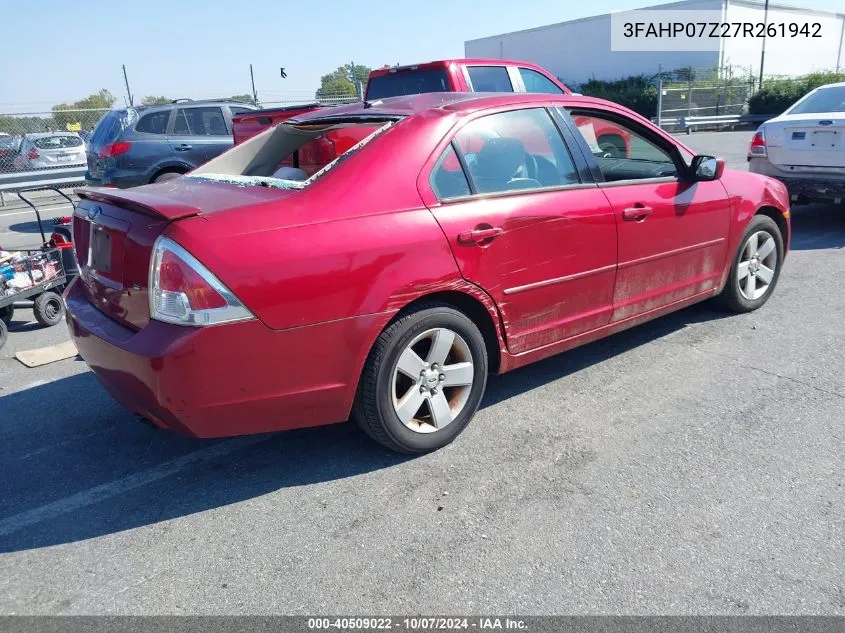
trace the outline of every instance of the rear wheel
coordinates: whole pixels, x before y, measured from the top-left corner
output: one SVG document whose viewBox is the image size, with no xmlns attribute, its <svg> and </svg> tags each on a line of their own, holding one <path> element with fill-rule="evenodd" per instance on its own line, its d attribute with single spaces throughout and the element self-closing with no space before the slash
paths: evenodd
<svg viewBox="0 0 845 633">
<path fill-rule="evenodd" d="M 156 183 L 163 182 L 177 178 L 183 174 L 182 172 L 172 171 L 168 171 L 158 174 L 152 181 Z"/>
<path fill-rule="evenodd" d="M 355 420 L 369 436 L 392 450 L 413 454 L 433 451 L 450 443 L 467 425 L 477 410 L 485 389 L 487 377 L 487 352 L 483 337 L 474 323 L 464 314 L 447 305 L 429 303 L 397 320 L 379 336 L 366 362 L 353 411 Z"/>
<path fill-rule="evenodd" d="M 37 322 L 43 326 L 52 326 L 58 324 L 64 316 L 64 305 L 61 296 L 56 293 L 48 291 L 41 294 L 34 300 L 33 311 Z"/>
<path fill-rule="evenodd" d="M 4 347 L 8 337 L 8 331 L 6 323 L 2 320 L 0 320 L 0 350 Z"/>
<path fill-rule="evenodd" d="M 0 308 L 0 321 L 4 322 L 8 326 L 11 322 L 14 312 L 14 305 L 10 305 Z"/>
<path fill-rule="evenodd" d="M 757 215 L 750 222 L 742 238 L 724 289 L 718 298 L 723 307 L 735 312 L 748 312 L 758 309 L 769 299 L 778 281 L 784 256 L 783 238 L 777 225 L 769 216 Z"/>
</svg>

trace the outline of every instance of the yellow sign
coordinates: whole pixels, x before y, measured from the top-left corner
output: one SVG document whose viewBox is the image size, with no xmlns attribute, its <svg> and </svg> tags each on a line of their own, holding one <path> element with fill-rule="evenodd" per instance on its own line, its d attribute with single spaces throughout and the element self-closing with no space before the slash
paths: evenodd
<svg viewBox="0 0 845 633">
<path fill-rule="evenodd" d="M 69 123 L 66 125 L 67 131 L 72 132 L 77 132 L 81 131 L 81 125 L 80 121 L 75 123 Z"/>
</svg>

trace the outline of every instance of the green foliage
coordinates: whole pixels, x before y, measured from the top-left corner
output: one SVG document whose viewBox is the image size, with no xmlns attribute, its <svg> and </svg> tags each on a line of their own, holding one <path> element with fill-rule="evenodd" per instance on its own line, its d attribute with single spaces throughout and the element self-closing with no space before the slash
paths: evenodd
<svg viewBox="0 0 845 633">
<path fill-rule="evenodd" d="M 579 92 L 585 95 L 597 97 L 618 103 L 646 117 L 652 117 L 656 114 L 657 100 L 657 94 L 656 87 L 650 82 L 650 78 L 645 75 L 637 75 L 614 81 L 607 81 L 592 79 L 581 85 Z"/>
<path fill-rule="evenodd" d="M 146 96 L 142 99 L 141 104 L 147 106 L 167 104 L 173 100 L 169 98 L 162 96 Z"/>
<path fill-rule="evenodd" d="M 826 84 L 845 81 L 845 73 L 837 73 L 829 71 L 811 73 L 799 78 L 783 78 L 766 80 L 762 89 L 756 92 L 749 100 L 749 113 L 754 114 L 772 114 L 777 115 L 783 112 L 799 99 L 815 88 Z"/>
<path fill-rule="evenodd" d="M 53 124 L 52 119 L 35 116 L 13 117 L 11 116 L 0 116 L 0 131 L 13 136 L 19 136 L 25 134 L 45 131 L 46 127 Z"/>
<path fill-rule="evenodd" d="M 257 105 L 252 95 L 246 94 L 242 94 L 238 95 L 232 95 L 231 100 L 239 102 L 253 105 Z"/>
<path fill-rule="evenodd" d="M 369 67 L 355 64 L 354 69 L 354 76 L 352 70 L 352 65 L 341 66 L 333 72 L 321 77 L 320 88 L 316 91 L 315 98 L 320 99 L 336 97 L 349 97 L 353 98 L 358 95 L 356 86 L 359 81 L 365 85 L 371 70 Z"/>
<path fill-rule="evenodd" d="M 112 107 L 116 99 L 107 89 L 103 89 L 96 93 L 70 104 L 61 103 L 53 106 L 52 128 L 59 130 L 66 130 L 68 125 L 72 126 L 79 124 L 82 130 L 91 129 L 103 112 L 65 112 L 69 110 L 106 110 Z"/>
</svg>

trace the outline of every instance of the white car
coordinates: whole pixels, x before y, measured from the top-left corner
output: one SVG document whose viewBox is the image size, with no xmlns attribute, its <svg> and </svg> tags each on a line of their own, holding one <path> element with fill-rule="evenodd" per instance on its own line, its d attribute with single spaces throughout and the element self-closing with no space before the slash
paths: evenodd
<svg viewBox="0 0 845 633">
<path fill-rule="evenodd" d="M 57 167 L 78 167 L 87 165 L 85 144 L 78 134 L 69 132 L 46 132 L 26 135 L 23 139 L 14 162 L 15 169 L 24 171 Z"/>
<path fill-rule="evenodd" d="M 782 114 L 762 124 L 753 137 L 748 151 L 749 171 L 773 177 L 785 183 L 793 201 L 826 201 L 838 204 L 845 200 L 845 82 L 820 86 L 806 95 Z"/>
</svg>

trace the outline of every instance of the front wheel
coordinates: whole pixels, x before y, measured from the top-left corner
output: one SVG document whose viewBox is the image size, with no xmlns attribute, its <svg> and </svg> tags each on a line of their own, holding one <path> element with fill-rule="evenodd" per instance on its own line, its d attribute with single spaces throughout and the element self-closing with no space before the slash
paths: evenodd
<svg viewBox="0 0 845 633">
<path fill-rule="evenodd" d="M 753 218 L 746 229 L 735 257 L 726 285 L 718 299 L 725 308 L 735 312 L 748 312 L 758 309 L 769 299 L 778 281 L 784 257 L 783 237 L 777 224 L 769 216 L 758 215 Z"/>
<path fill-rule="evenodd" d="M 396 320 L 379 336 L 365 364 L 353 411 L 354 419 L 370 437 L 392 450 L 412 454 L 424 453 L 438 449 L 452 442 L 467 425 L 479 407 L 486 384 L 488 363 L 485 342 L 477 326 L 464 314 L 447 305 L 429 304 Z"/>
<path fill-rule="evenodd" d="M 14 305 L 9 305 L 4 307 L 0 308 L 0 320 L 8 326 L 10 324 L 14 314 Z"/>
<path fill-rule="evenodd" d="M 8 334 L 8 330 L 6 324 L 3 320 L 0 320 L 0 349 L 3 348 L 7 340 Z"/>
</svg>

